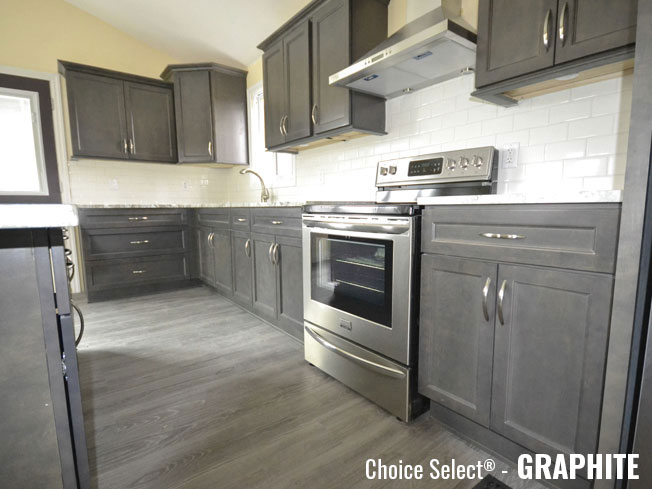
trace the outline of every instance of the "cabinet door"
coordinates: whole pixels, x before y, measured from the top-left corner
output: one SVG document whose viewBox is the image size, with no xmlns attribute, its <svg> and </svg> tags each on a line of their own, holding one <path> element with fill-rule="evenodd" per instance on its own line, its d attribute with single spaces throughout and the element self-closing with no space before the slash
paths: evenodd
<svg viewBox="0 0 652 489">
<path fill-rule="evenodd" d="M 215 129 L 214 136 L 215 143 L 214 156 L 216 162 L 232 164 L 248 164 L 247 113 L 246 76 L 233 75 L 214 71 L 210 73 L 213 110 L 213 125 Z"/>
<path fill-rule="evenodd" d="M 476 79 L 476 87 L 480 87 L 552 66 L 554 62 L 557 0 L 531 0 L 527 1 L 511 0 L 486 0 L 479 3 Z"/>
<path fill-rule="evenodd" d="M 306 20 L 284 37 L 284 56 L 286 89 L 286 104 L 285 141 L 293 141 L 311 135 L 311 127 L 310 112 L 311 108 L 310 85 L 310 23 Z"/>
<path fill-rule="evenodd" d="M 313 97 L 314 133 L 320 133 L 350 124 L 350 94 L 348 89 L 329 85 L 329 76 L 347 67 L 350 63 L 351 39 L 349 29 L 350 16 L 349 11 L 349 0 L 331 0 L 316 12 L 312 19 L 313 56 L 312 60 L 313 72 Z"/>
<path fill-rule="evenodd" d="M 198 247 L 199 255 L 200 279 L 210 285 L 215 285 L 215 264 L 213 248 L 211 243 L 213 229 L 206 227 L 200 227 L 198 231 Z"/>
<path fill-rule="evenodd" d="M 130 158 L 136 160 L 170 162 L 177 162 L 176 147 L 176 137 L 174 111 L 174 101 L 172 87 L 166 88 L 130 82 L 124 82 L 127 113 L 127 121 Z"/>
<path fill-rule="evenodd" d="M 232 256 L 231 233 L 229 230 L 225 230 L 213 229 L 214 234 L 211 242 L 213 247 L 215 266 L 215 286 L 222 294 L 231 295 L 233 291 Z"/>
<path fill-rule="evenodd" d="M 269 48 L 263 55 L 263 79 L 264 89 L 265 143 L 267 148 L 271 148 L 285 142 L 285 137 L 282 130 L 281 123 L 286 114 L 286 91 L 283 42 L 282 38 Z"/>
<path fill-rule="evenodd" d="M 176 73 L 174 79 L 175 103 L 177 123 L 178 151 L 178 159 L 180 163 L 213 162 L 213 132 L 209 71 L 189 71 Z"/>
<path fill-rule="evenodd" d="M 303 340 L 303 280 L 302 257 L 302 241 L 298 238 L 289 238 L 276 236 L 277 245 L 275 255 L 278 271 L 278 282 L 277 286 L 278 294 L 278 326 L 295 337 Z"/>
<path fill-rule="evenodd" d="M 485 426 L 489 425 L 490 415 L 494 327 L 494 305 L 496 290 L 497 265 L 493 263 L 433 255 L 422 255 L 419 357 L 419 393 Z"/>
<path fill-rule="evenodd" d="M 70 71 L 66 74 L 66 78 L 73 156 L 98 157 L 116 159 L 128 159 L 127 125 L 126 120 L 123 81 L 112 78 Z"/>
<path fill-rule="evenodd" d="M 262 234 L 252 233 L 253 278 L 253 309 L 257 314 L 271 322 L 276 322 L 277 316 L 277 277 L 276 268 L 273 262 L 273 247 L 275 244 L 274 236 Z"/>
<path fill-rule="evenodd" d="M 613 280 L 611 276 L 522 266 L 499 265 L 497 312 L 491 424 L 492 429 L 537 453 L 594 453 L 596 449 L 599 424 Z M 500 290 L 504 290 L 502 302 Z"/>
<path fill-rule="evenodd" d="M 252 302 L 252 261 L 251 254 L 252 246 L 251 234 L 234 231 L 232 233 L 233 293 L 233 297 L 235 301 L 246 307 L 251 308 Z"/>
<path fill-rule="evenodd" d="M 637 0 L 560 0 L 559 7 L 555 62 L 559 63 L 576 59 L 634 43 L 636 35 L 637 5 Z"/>
</svg>

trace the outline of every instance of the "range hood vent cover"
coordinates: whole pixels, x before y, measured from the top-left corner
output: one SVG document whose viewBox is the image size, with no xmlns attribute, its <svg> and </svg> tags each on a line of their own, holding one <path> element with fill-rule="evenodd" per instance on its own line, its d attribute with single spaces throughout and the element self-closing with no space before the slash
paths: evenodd
<svg viewBox="0 0 652 489">
<path fill-rule="evenodd" d="M 476 59 L 476 35 L 451 19 L 451 10 L 440 7 L 429 12 L 406 25 L 354 64 L 330 76 L 329 81 L 330 85 L 342 86 L 358 91 L 390 99 L 473 71 Z M 449 2 L 445 4 L 459 5 L 459 2 Z"/>
</svg>

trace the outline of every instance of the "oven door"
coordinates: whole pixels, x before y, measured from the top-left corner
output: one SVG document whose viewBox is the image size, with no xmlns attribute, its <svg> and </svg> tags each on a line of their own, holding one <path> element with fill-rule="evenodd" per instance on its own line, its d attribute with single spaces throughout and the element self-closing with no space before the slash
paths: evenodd
<svg viewBox="0 0 652 489">
<path fill-rule="evenodd" d="M 355 343 L 407 365 L 411 363 L 410 343 L 412 278 L 414 243 L 414 217 L 358 216 L 324 216 L 304 215 L 303 224 L 304 319 L 308 322 L 324 328 Z"/>
</svg>

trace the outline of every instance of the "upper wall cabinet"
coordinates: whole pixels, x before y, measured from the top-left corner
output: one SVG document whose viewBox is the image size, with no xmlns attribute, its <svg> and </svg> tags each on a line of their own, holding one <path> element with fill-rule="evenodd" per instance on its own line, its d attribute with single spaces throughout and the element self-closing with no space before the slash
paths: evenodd
<svg viewBox="0 0 652 489">
<path fill-rule="evenodd" d="M 264 51 L 263 68 L 265 103 L 265 132 L 267 149 L 279 151 L 295 151 L 323 144 L 326 139 L 332 141 L 345 140 L 367 134 L 385 134 L 385 103 L 384 99 L 329 85 L 328 78 L 361 57 L 387 37 L 387 0 L 317 0 L 312 2 L 257 47 Z"/>
<path fill-rule="evenodd" d="M 169 65 L 160 76 L 174 84 L 179 163 L 208 164 L 248 165 L 246 79 L 247 72 L 213 63 L 186 65 Z"/>
<path fill-rule="evenodd" d="M 60 70 L 66 79 L 72 149 L 72 157 L 102 158 L 159 162 L 177 162 L 173 91 L 171 85 L 162 81 L 66 62 L 60 62 Z"/>
<path fill-rule="evenodd" d="M 481 0 L 479 6 L 478 39 L 476 73 L 476 92 L 472 95 L 503 105 L 511 105 L 532 86 L 530 93 L 567 86 L 557 79 L 573 74 L 573 83 L 583 83 L 595 77 L 622 70 L 630 65 L 624 61 L 632 59 L 636 30 L 637 0 L 534 0 L 522 2 L 511 0 Z"/>
</svg>

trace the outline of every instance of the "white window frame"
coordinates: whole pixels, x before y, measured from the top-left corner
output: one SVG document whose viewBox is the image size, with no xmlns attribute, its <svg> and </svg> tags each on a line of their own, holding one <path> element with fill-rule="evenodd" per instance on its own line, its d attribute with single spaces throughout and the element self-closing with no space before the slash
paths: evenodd
<svg viewBox="0 0 652 489">
<path fill-rule="evenodd" d="M 268 152 L 265 147 L 264 120 L 264 100 L 263 85 L 262 81 L 248 88 L 248 105 L 249 153 L 250 167 L 261 175 L 270 188 L 292 187 L 296 185 L 296 167 L 295 154 Z"/>
</svg>

